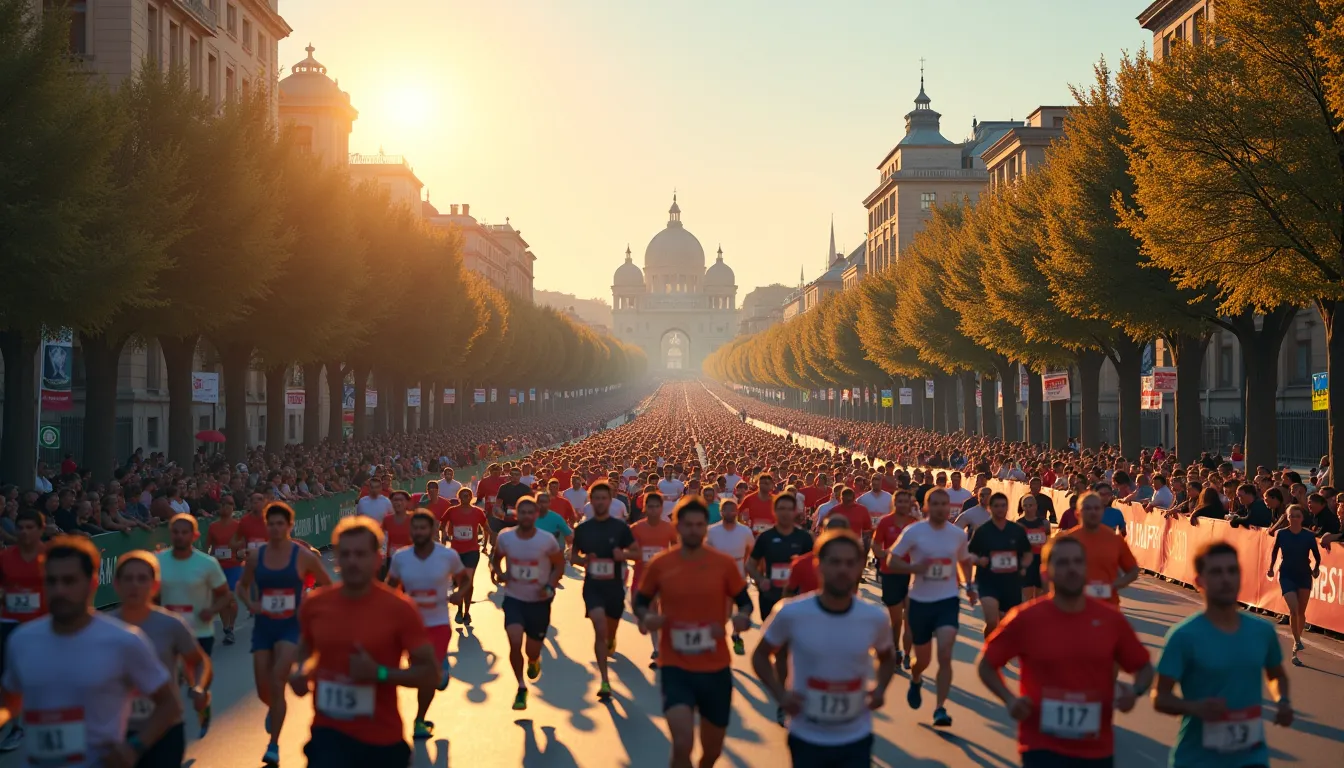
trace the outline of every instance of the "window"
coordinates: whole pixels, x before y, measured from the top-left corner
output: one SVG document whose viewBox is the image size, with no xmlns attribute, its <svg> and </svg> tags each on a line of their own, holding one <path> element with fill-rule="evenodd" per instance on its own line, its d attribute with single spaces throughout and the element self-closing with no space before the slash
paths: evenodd
<svg viewBox="0 0 1344 768">
<path fill-rule="evenodd" d="M 69 53 L 79 56 L 88 54 L 87 45 L 88 4 L 87 0 L 73 0 L 65 4 L 60 0 L 47 0 L 46 4 L 47 10 L 60 10 L 63 4 L 68 13 L 70 22 L 69 37 Z"/>
<path fill-rule="evenodd" d="M 253 47 L 252 26 L 250 19 L 244 18 L 242 24 L 242 47 L 247 51 L 251 52 Z"/>
<path fill-rule="evenodd" d="M 208 55 L 207 76 L 207 91 L 211 104 L 217 107 L 219 103 L 218 92 L 218 74 L 219 65 L 217 57 L 213 54 Z"/>
<path fill-rule="evenodd" d="M 200 43 L 198 39 L 190 36 L 188 52 L 189 81 L 192 88 L 199 92 L 201 89 L 201 74 Z"/>
<path fill-rule="evenodd" d="M 161 36 L 160 17 L 158 8 L 153 5 L 147 5 L 147 54 L 157 64 L 162 65 L 161 50 Z"/>
<path fill-rule="evenodd" d="M 1052 126 L 1057 129 L 1062 129 L 1064 125 L 1064 116 L 1054 116 L 1052 119 Z"/>
<path fill-rule="evenodd" d="M 269 51 L 265 35 L 259 32 L 257 35 L 257 55 L 259 60 L 264 63 L 269 62 Z"/>
<path fill-rule="evenodd" d="M 226 29 L 229 35 L 236 38 L 237 34 L 237 8 L 233 3 L 228 3 L 226 10 Z"/>
<path fill-rule="evenodd" d="M 162 355 L 158 340 L 149 340 L 146 349 L 146 389 L 155 393 L 162 388 Z"/>
<path fill-rule="evenodd" d="M 198 419 L 198 431 L 206 431 L 211 429 L 211 417 L 207 415 L 201 415 Z"/>
<path fill-rule="evenodd" d="M 1310 382 L 1312 370 L 1312 347 L 1310 335 L 1295 340 L 1292 350 L 1288 380 L 1289 384 L 1303 385 Z"/>
<path fill-rule="evenodd" d="M 297 414 L 289 414 L 287 419 L 288 423 L 288 440 L 297 440 L 297 432 L 298 418 Z"/>
<path fill-rule="evenodd" d="M 159 425 L 160 421 L 158 417 L 148 417 L 146 421 L 146 442 L 151 449 L 157 448 L 159 444 Z"/>
<path fill-rule="evenodd" d="M 929 211 L 936 206 L 936 192 L 925 192 L 921 194 L 921 210 L 925 211 Z"/>
<path fill-rule="evenodd" d="M 170 21 L 169 28 L 169 63 L 171 67 L 179 67 L 182 63 L 182 48 L 181 29 L 180 25 Z"/>
<path fill-rule="evenodd" d="M 227 67 L 225 75 L 225 98 L 232 101 L 236 96 L 236 79 L 235 70 L 231 67 Z"/>
<path fill-rule="evenodd" d="M 1201 8 L 1191 17 L 1191 34 L 1190 39 L 1192 43 L 1199 44 L 1203 38 L 1207 20 L 1207 8 Z"/>
<path fill-rule="evenodd" d="M 1234 358 L 1232 344 L 1228 342 L 1220 346 L 1218 352 L 1217 379 L 1217 389 L 1229 389 L 1234 388 Z"/>
</svg>

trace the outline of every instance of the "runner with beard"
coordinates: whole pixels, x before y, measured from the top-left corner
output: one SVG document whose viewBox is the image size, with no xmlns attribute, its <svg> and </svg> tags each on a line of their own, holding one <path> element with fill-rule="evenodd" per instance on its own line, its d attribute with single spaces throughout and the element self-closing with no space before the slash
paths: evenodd
<svg viewBox="0 0 1344 768">
<path fill-rule="evenodd" d="M 783 589 L 788 583 L 791 564 L 797 555 L 812 550 L 813 538 L 811 534 L 795 526 L 796 500 L 792 495 L 780 494 L 773 499 L 774 526 L 760 534 L 754 543 L 746 571 L 757 582 L 760 605 L 760 615 L 762 622 L 768 619 L 773 608 L 783 597 Z M 783 648 L 775 655 L 779 678 L 782 682 L 787 679 L 787 648 Z M 776 714 L 778 723 L 783 725 L 786 717 L 784 709 L 779 707 Z"/>
<path fill-rule="evenodd" d="M 968 588 L 974 587 L 979 597 L 985 622 L 985 635 L 992 634 L 1004 614 L 1021 603 L 1025 570 L 1035 567 L 1039 572 L 1039 566 L 1033 562 L 1032 549 L 1026 530 L 1016 523 L 1007 520 L 1008 497 L 1001 493 L 994 493 L 990 499 L 991 520 L 975 529 L 968 542 L 968 551 L 977 558 L 975 580 Z"/>
<path fill-rule="evenodd" d="M 889 553 L 903 530 L 918 521 L 913 514 L 913 494 L 908 490 L 897 490 L 894 495 L 892 512 L 879 520 L 872 541 L 873 552 L 879 557 L 879 577 L 881 584 L 881 600 L 887 610 L 894 637 L 900 635 L 901 647 L 897 652 L 897 658 L 906 670 L 910 668 L 913 637 L 905 617 L 912 574 L 897 572 L 888 562 Z"/>
<path fill-rule="evenodd" d="M 594 517 L 579 524 L 575 530 L 571 557 L 577 559 L 582 556 L 585 570 L 583 596 L 586 613 L 594 628 L 594 651 L 600 678 L 599 698 L 606 699 L 612 695 L 608 674 L 608 657 L 615 657 L 616 634 L 625 605 L 625 577 L 624 562 L 634 550 L 635 541 L 628 524 L 611 516 L 610 509 L 612 491 L 608 482 L 600 481 L 590 487 L 589 495 Z"/>
<path fill-rule="evenodd" d="M 647 564 L 676 543 L 676 534 L 674 526 L 665 520 L 663 513 L 664 500 L 658 493 L 647 493 L 644 498 L 644 508 L 647 516 L 630 527 L 637 547 L 630 550 L 630 557 L 635 562 L 632 579 L 632 610 L 637 588 Z M 650 636 L 653 646 L 650 663 L 650 669 L 658 669 L 658 634 L 655 630 Z"/>
<path fill-rule="evenodd" d="M 710 547 L 730 556 L 737 563 L 739 574 L 746 579 L 746 564 L 749 558 L 756 538 L 748 527 L 737 520 L 737 502 L 729 497 L 720 503 L 721 522 L 709 526 L 705 543 Z M 733 651 L 737 656 L 745 655 L 745 645 L 740 633 L 734 628 L 732 639 Z"/>
<path fill-rule="evenodd" d="M 492 582 L 502 587 L 505 595 L 502 606 L 506 631 L 510 644 L 510 662 L 518 684 L 513 710 L 526 710 L 528 690 L 524 679 L 524 656 L 527 661 L 526 676 L 535 681 L 541 673 L 541 645 L 549 630 L 552 603 L 556 588 L 564 572 L 564 554 L 554 537 L 536 529 L 537 505 L 532 497 L 524 497 L 516 503 L 518 526 L 502 532 L 497 539 L 490 559 Z M 501 569 L 501 562 L 507 562 L 507 570 Z"/>
</svg>

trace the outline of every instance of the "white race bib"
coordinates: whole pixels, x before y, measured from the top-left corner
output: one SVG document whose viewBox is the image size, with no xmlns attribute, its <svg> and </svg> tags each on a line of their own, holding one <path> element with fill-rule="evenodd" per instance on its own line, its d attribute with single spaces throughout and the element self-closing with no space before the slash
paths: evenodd
<svg viewBox="0 0 1344 768">
<path fill-rule="evenodd" d="M 431 610 L 439 607 L 442 596 L 438 591 L 432 590 L 412 590 L 407 593 L 412 600 L 420 609 Z"/>
<path fill-rule="evenodd" d="M 769 530 L 774 526 L 772 524 L 765 522 L 754 522 L 752 525 L 752 531 L 758 535 Z"/>
<path fill-rule="evenodd" d="M 351 719 L 359 717 L 372 717 L 374 713 L 374 686 L 370 684 L 353 684 L 318 679 L 316 691 L 316 709 L 324 715 L 336 719 Z"/>
<path fill-rule="evenodd" d="M 1003 551 L 992 552 L 990 556 L 990 566 L 992 571 L 998 573 L 1006 573 L 1018 570 L 1018 557 L 1015 552 Z"/>
<path fill-rule="evenodd" d="M 1085 588 L 1086 594 L 1095 598 L 1107 600 L 1111 598 L 1113 593 L 1112 584 L 1104 582 L 1089 582 Z"/>
<path fill-rule="evenodd" d="M 42 608 L 41 596 L 40 592 L 12 591 L 5 593 L 5 605 L 8 613 L 36 613 Z"/>
<path fill-rule="evenodd" d="M 84 761 L 87 746 L 83 707 L 73 707 L 59 710 L 28 710 L 22 715 L 26 732 L 24 744 L 29 763 L 33 765 L 58 765 L 77 764 Z"/>
<path fill-rule="evenodd" d="M 1042 698 L 1040 720 L 1040 730 L 1044 733 L 1067 739 L 1095 738 L 1100 732 L 1102 711 L 1102 703 L 1098 701 L 1088 701 L 1085 696 L 1074 694 L 1057 694 L 1054 698 L 1048 695 Z"/>
<path fill-rule="evenodd" d="M 261 600 L 261 611 L 272 618 L 288 618 L 293 616 L 297 602 L 295 591 L 291 589 L 269 589 L 262 591 Z"/>
<path fill-rule="evenodd" d="M 699 654 L 711 651 L 717 646 L 710 625 L 690 625 L 688 626 L 675 626 L 670 629 L 671 644 L 676 651 L 683 654 Z"/>
<path fill-rule="evenodd" d="M 262 541 L 247 541 L 247 551 L 250 553 L 254 553 L 266 542 Z"/>
<path fill-rule="evenodd" d="M 172 605 L 164 604 L 164 609 L 168 611 L 179 615 L 189 620 L 194 612 L 194 609 L 192 605 Z"/>
<path fill-rule="evenodd" d="M 643 547 L 641 551 L 642 555 L 642 560 L 646 563 L 663 551 L 663 548 L 657 547 Z"/>
<path fill-rule="evenodd" d="M 539 567 L 537 561 L 519 561 L 515 562 L 511 561 L 509 567 L 509 575 L 513 580 L 521 582 L 534 582 L 538 580 L 539 574 Z"/>
<path fill-rule="evenodd" d="M 791 567 L 789 564 L 779 564 L 771 566 L 770 573 L 770 578 L 776 587 L 782 587 L 788 583 Z"/>
<path fill-rule="evenodd" d="M 806 681 L 803 713 L 807 718 L 822 723 L 841 723 L 855 719 L 866 711 L 865 693 L 861 680 L 857 679 L 842 681 L 828 681 L 811 678 Z"/>
<path fill-rule="evenodd" d="M 1202 743 L 1206 749 L 1225 754 L 1240 752 L 1253 748 L 1264 742 L 1264 729 L 1260 705 L 1228 713 L 1223 719 L 1215 721 L 1203 721 L 1203 732 Z"/>
<path fill-rule="evenodd" d="M 138 697 L 132 700 L 131 711 L 131 720 L 136 721 L 140 721 L 145 720 L 152 716 L 155 709 L 155 705 L 152 699 L 144 697 Z"/>
<path fill-rule="evenodd" d="M 588 573 L 595 579 L 610 579 L 614 578 L 615 570 L 615 563 L 612 559 L 598 558 L 589 558 L 587 568 Z"/>
<path fill-rule="evenodd" d="M 929 561 L 927 569 L 923 575 L 923 579 L 931 581 L 941 581 L 950 580 L 953 576 L 954 572 L 952 560 L 948 559 L 935 559 Z"/>
<path fill-rule="evenodd" d="M 453 539 L 459 541 L 466 541 L 474 538 L 474 526 L 469 525 L 467 526 L 453 526 Z"/>
<path fill-rule="evenodd" d="M 1027 533 L 1028 542 L 1033 546 L 1041 546 L 1045 544 L 1048 538 L 1046 532 L 1042 530 L 1029 530 Z"/>
<path fill-rule="evenodd" d="M 227 560 L 232 559 L 233 554 L 231 548 L 227 547 L 216 547 L 213 551 L 214 557 L 219 560 Z"/>
</svg>

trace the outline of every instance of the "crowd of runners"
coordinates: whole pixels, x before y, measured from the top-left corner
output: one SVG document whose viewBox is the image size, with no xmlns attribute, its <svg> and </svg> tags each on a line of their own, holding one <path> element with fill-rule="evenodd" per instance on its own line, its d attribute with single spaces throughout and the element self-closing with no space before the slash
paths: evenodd
<svg viewBox="0 0 1344 768">
<path fill-rule="evenodd" d="M 551 630 L 551 606 L 566 573 L 581 574 L 583 608 L 592 625 L 596 699 L 611 698 L 608 662 L 616 653 L 616 626 L 630 614 L 650 640 L 649 663 L 660 684 L 663 709 L 673 766 L 714 765 L 734 711 L 732 655 L 744 656 L 774 701 L 793 765 L 846 768 L 871 764 L 874 711 L 886 707 L 890 683 L 905 676 L 905 705 L 938 728 L 953 727 L 953 686 L 984 686 L 1015 721 L 1023 766 L 1108 766 L 1114 763 L 1113 721 L 1150 696 L 1156 710 L 1182 719 L 1170 761 L 1177 766 L 1268 766 L 1266 722 L 1289 727 L 1294 719 L 1283 655 L 1274 626 L 1237 606 L 1242 564 L 1230 545 L 1215 543 L 1194 556 L 1205 608 L 1174 627 L 1156 661 L 1118 608 L 1139 569 L 1109 514 L 1110 500 L 1135 494 L 1132 477 L 1182 475 L 1216 497 L 1233 477 L 1261 503 L 1292 477 L 1282 472 L 1242 473 L 1146 455 L 1131 463 L 1108 450 L 1068 455 L 989 441 L 786 414 L 799 434 L 860 436 L 867 458 L 804 447 L 799 440 L 748 427 L 723 404 L 760 413 L 757 404 L 685 382 L 664 385 L 625 426 L 493 466 L 474 486 L 450 475 L 415 492 L 388 491 L 374 473 L 353 515 L 340 521 L 327 542 L 293 540 L 293 510 L 258 488 L 238 516 L 232 497 L 204 532 L 190 513 L 171 518 L 171 548 L 123 555 L 111 576 L 122 604 L 115 615 L 92 610 L 100 556 L 87 538 L 63 536 L 42 544 L 43 519 L 34 509 L 18 515 L 17 545 L 0 553 L 5 642 L 1 720 L 22 718 L 24 748 L 32 765 L 180 766 L 185 751 L 185 705 L 193 707 L 202 738 L 209 730 L 216 618 L 229 645 L 241 606 L 251 617 L 256 695 L 267 707 L 265 763 L 278 766 L 287 690 L 311 701 L 314 714 L 305 752 L 311 766 L 405 766 L 411 757 L 396 688 L 418 691 L 411 736 L 430 739 L 436 726 L 426 719 L 435 695 L 450 685 L 453 624 L 502 620 L 517 691 L 511 709 L 527 710 L 530 686 L 543 675 L 541 644 Z M 1308 588 L 1320 554 L 1296 504 L 1289 504 L 1275 546 L 1285 594 Z M 963 604 L 981 610 L 986 626 L 976 681 L 954 681 L 952 659 Z M 1073 489 L 1068 509 L 1054 509 L 1030 493 L 1011 511 L 1007 496 L 984 487 L 990 476 Z M 498 611 L 473 606 L 476 571 L 483 567 L 503 597 Z M 312 544 L 335 549 L 336 583 Z M 864 580 L 879 586 L 881 606 L 857 595 Z M 1266 683 L 1274 705 L 1260 711 Z"/>
</svg>

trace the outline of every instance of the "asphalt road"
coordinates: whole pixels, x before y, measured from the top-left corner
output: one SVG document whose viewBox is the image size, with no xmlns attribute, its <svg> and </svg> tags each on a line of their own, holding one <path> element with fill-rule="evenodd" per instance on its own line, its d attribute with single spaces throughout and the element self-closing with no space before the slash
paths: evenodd
<svg viewBox="0 0 1344 768">
<path fill-rule="evenodd" d="M 515 688 L 498 600 L 486 574 L 478 572 L 473 628 L 459 629 L 451 649 L 454 679 L 446 692 L 438 694 L 429 715 L 438 730 L 433 740 L 416 744 L 414 766 L 592 766 L 599 768 L 665 765 L 670 744 L 662 719 L 656 673 L 648 669 L 650 644 L 627 613 L 619 631 L 617 657 L 612 666 L 613 701 L 599 703 L 591 628 L 584 617 L 578 580 L 571 571 L 553 609 L 553 626 L 543 652 L 543 670 L 524 713 L 510 710 Z M 961 766 L 1017 766 L 1014 732 L 1004 711 L 975 677 L 973 663 L 982 639 L 979 613 L 962 607 L 962 634 L 955 653 L 954 690 L 948 707 L 955 726 L 946 730 L 932 729 L 932 675 L 927 676 L 924 709 L 914 713 L 904 703 L 905 678 L 894 680 L 886 707 L 876 717 L 875 765 L 912 767 Z M 1290 732 L 1266 726 L 1275 765 L 1340 766 L 1344 729 L 1337 691 L 1344 678 L 1344 644 L 1313 635 L 1303 656 L 1307 668 L 1289 668 L 1300 719 Z M 254 695 L 249 647 L 251 624 L 247 619 L 238 626 L 238 645 L 217 648 L 214 723 L 206 739 L 191 742 L 186 765 L 202 768 L 257 767 L 268 740 L 263 728 L 265 710 Z M 720 766 L 787 765 L 785 731 L 774 722 L 774 704 L 750 672 L 748 657 L 735 657 L 735 713 Z M 1199 608 L 1195 593 L 1145 577 L 1124 593 L 1124 611 L 1156 658 L 1168 627 Z M 1134 711 L 1118 718 L 1117 766 L 1164 766 L 1178 721 L 1155 713 L 1145 700 Z M 301 766 L 313 705 L 290 694 L 290 715 L 281 740 L 282 766 Z M 401 690 L 408 740 L 415 707 L 415 691 Z M 0 768 L 17 768 L 23 761 L 15 753 L 0 759 Z M 748 634 L 748 653 L 759 635 L 754 630 Z M 873 586 L 864 587 L 866 598 L 877 599 Z"/>
</svg>

